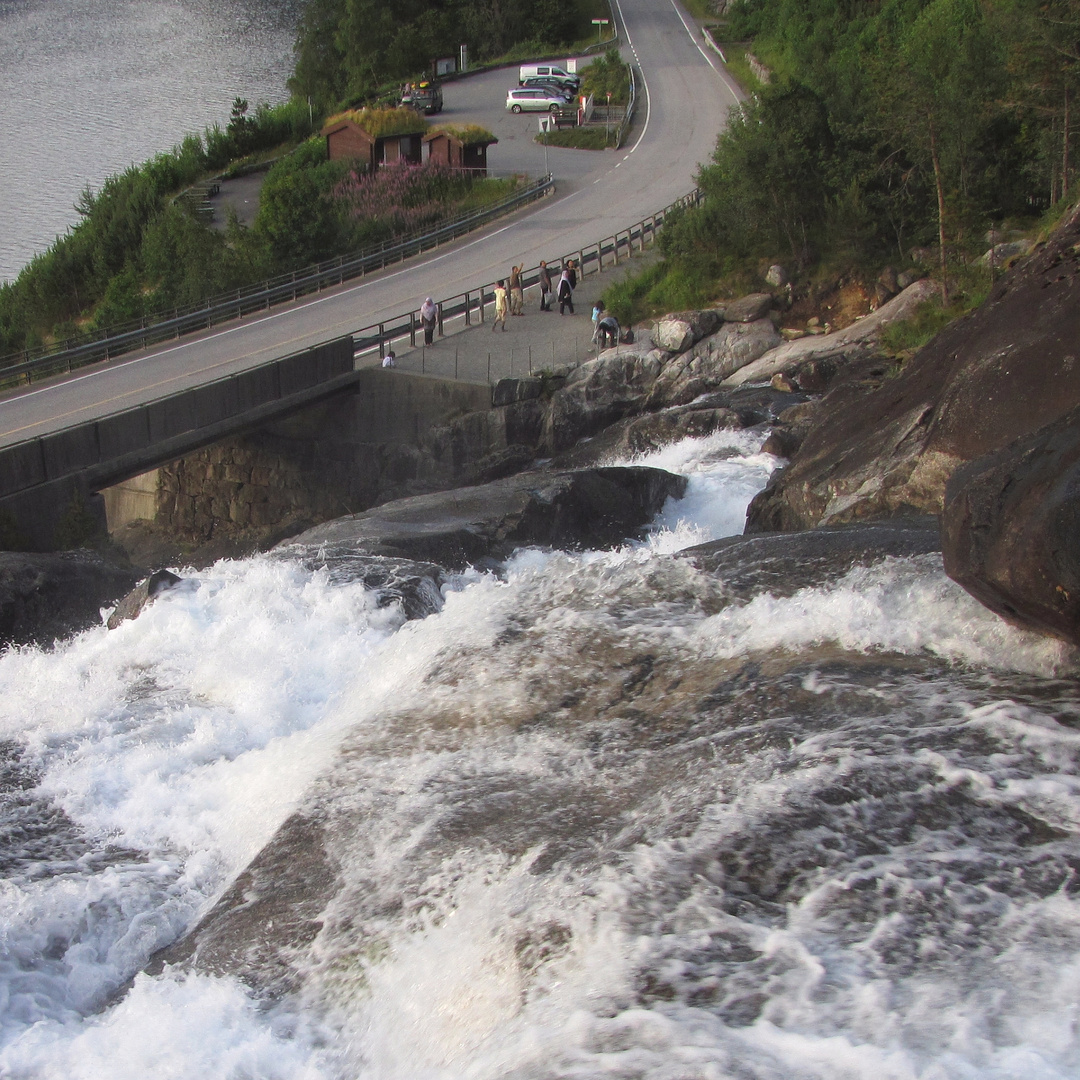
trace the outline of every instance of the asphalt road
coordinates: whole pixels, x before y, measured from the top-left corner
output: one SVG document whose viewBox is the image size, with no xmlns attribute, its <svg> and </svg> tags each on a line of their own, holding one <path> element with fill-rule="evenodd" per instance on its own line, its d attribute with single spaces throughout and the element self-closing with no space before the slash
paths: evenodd
<svg viewBox="0 0 1080 1080">
<path fill-rule="evenodd" d="M 408 311 L 429 294 L 438 299 L 478 288 L 507 273 L 512 264 L 536 265 L 615 233 L 663 208 L 692 189 L 698 164 L 707 159 L 738 93 L 716 57 L 705 52 L 690 20 L 669 0 L 613 0 L 625 30 L 621 49 L 634 52 L 644 79 L 632 140 L 618 153 L 548 149 L 560 194 L 459 243 L 332 293 L 142 355 L 78 373 L 62 381 L 32 388 L 0 402 L 0 445 L 8 445 L 126 409 L 219 378 Z M 502 106 L 515 71 L 492 72 L 450 85 L 441 120 L 485 122 L 501 139 L 488 155 L 491 171 L 543 171 L 544 148 L 531 141 L 539 115 L 492 112 L 492 98 Z"/>
</svg>

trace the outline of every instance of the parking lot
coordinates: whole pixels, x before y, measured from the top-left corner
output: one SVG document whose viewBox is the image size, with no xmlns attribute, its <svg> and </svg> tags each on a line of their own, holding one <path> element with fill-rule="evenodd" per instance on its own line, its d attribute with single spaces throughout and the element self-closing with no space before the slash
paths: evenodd
<svg viewBox="0 0 1080 1080">
<path fill-rule="evenodd" d="M 521 172 L 539 176 L 545 172 L 545 148 L 534 141 L 539 131 L 539 119 L 546 114 L 538 112 L 524 112 L 516 116 L 505 108 L 507 90 L 518 86 L 518 64 L 443 83 L 444 107 L 442 113 L 428 118 L 434 123 L 479 124 L 495 134 L 500 141 L 488 149 L 488 166 L 491 173 L 501 175 Z M 591 180 L 611 164 L 611 152 L 547 147 L 548 167 L 559 182 L 560 194 L 575 190 Z M 592 58 L 586 57 L 578 61 L 579 72 Z"/>
</svg>

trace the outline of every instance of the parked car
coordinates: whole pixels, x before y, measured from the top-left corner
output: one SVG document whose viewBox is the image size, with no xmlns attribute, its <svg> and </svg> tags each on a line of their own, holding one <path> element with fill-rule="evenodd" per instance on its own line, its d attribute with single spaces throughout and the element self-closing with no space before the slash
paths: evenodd
<svg viewBox="0 0 1080 1080">
<path fill-rule="evenodd" d="M 529 64 L 521 65 L 519 69 L 519 82 L 523 83 L 530 77 L 541 77 L 554 78 L 565 84 L 571 85 L 575 93 L 580 86 L 580 77 L 567 71 L 560 66 L 547 63 Z"/>
<path fill-rule="evenodd" d="M 443 97 L 441 88 L 438 84 L 424 81 L 417 84 L 410 84 L 405 87 L 400 98 L 400 104 L 404 106 L 410 106 L 422 114 L 433 114 L 441 112 L 443 108 Z"/>
<path fill-rule="evenodd" d="M 507 109 L 515 113 L 520 113 L 524 111 L 549 111 L 556 114 L 561 109 L 569 105 L 570 99 L 563 95 L 547 89 L 532 87 L 520 87 L 508 91 L 506 105 Z"/>
<path fill-rule="evenodd" d="M 536 76 L 525 79 L 521 85 L 527 87 L 535 87 L 553 90 L 570 98 L 576 97 L 577 86 L 546 76 Z"/>
</svg>

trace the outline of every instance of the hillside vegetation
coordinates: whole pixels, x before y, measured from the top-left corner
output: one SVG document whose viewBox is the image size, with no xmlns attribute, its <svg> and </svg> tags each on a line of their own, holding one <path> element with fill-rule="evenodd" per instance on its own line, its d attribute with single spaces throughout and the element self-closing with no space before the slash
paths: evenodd
<svg viewBox="0 0 1080 1080">
<path fill-rule="evenodd" d="M 1080 5 L 1070 0 L 744 0 L 730 7 L 715 35 L 745 44 L 772 74 L 767 85 L 756 84 L 750 101 L 735 114 L 700 176 L 706 204 L 678 216 L 662 236 L 667 263 L 637 284 L 637 298 L 663 309 L 694 306 L 717 293 L 761 284 L 766 265 L 777 261 L 803 280 L 849 274 L 873 278 L 886 263 L 898 268 L 919 262 L 942 280 L 945 307 L 975 301 L 989 284 L 989 273 L 973 273 L 970 260 L 1008 229 L 1027 230 L 1063 200 L 1076 175 L 1075 104 L 1080 85 Z"/>
</svg>

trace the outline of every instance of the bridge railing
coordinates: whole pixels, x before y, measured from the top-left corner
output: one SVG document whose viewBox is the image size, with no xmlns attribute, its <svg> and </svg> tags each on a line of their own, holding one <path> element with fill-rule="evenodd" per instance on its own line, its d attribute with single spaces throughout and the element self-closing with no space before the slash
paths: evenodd
<svg viewBox="0 0 1080 1080">
<path fill-rule="evenodd" d="M 135 350 L 235 319 L 361 276 L 443 245 L 547 194 L 555 185 L 550 173 L 491 206 L 420 235 L 368 249 L 354 256 L 344 256 L 222 296 L 161 319 L 136 322 L 128 329 L 116 328 L 102 336 L 74 346 L 58 345 L 21 353 L 7 365 L 0 364 L 0 389 L 23 385 Z"/>
</svg>

